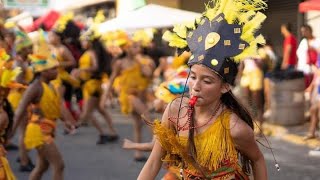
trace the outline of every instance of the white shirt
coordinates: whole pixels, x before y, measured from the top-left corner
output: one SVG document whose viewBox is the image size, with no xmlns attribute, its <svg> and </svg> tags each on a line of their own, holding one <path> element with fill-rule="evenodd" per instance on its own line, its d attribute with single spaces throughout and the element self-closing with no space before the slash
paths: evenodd
<svg viewBox="0 0 320 180">
<path fill-rule="evenodd" d="M 298 47 L 297 52 L 298 61 L 297 70 L 302 71 L 305 73 L 303 74 L 308 74 L 312 73 L 312 72 L 311 68 L 309 64 L 307 64 L 308 54 L 307 56 L 308 48 L 308 42 L 306 38 L 302 39 Z M 310 47 L 311 47 L 315 49 L 319 49 L 320 47 L 320 39 L 318 38 L 314 38 L 312 41 L 311 39 L 309 43 Z"/>
</svg>

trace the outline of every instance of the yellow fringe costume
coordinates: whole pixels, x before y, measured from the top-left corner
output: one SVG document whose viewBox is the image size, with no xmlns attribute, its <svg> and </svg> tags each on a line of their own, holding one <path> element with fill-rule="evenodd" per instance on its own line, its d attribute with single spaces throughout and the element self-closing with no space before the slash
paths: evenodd
<svg viewBox="0 0 320 180">
<path fill-rule="evenodd" d="M 60 87 L 63 83 L 64 82 L 65 82 L 73 86 L 74 87 L 79 87 L 80 83 L 79 81 L 78 81 L 74 78 L 62 67 L 58 67 L 58 75 L 56 79 L 52 81 L 52 82 L 55 87 L 56 88 Z M 64 59 L 60 56 L 62 55 L 56 54 L 56 57 L 59 63 L 64 61 Z"/>
<path fill-rule="evenodd" d="M 37 148 L 41 146 L 45 143 L 48 144 L 52 143 L 54 139 L 54 135 L 56 127 L 56 119 L 60 117 L 60 97 L 53 88 L 50 88 L 48 84 L 42 82 L 43 92 L 40 102 L 33 107 L 40 110 L 41 114 L 33 114 L 29 123 L 26 129 L 24 141 L 27 149 L 32 149 Z"/>
<path fill-rule="evenodd" d="M 6 153 L 5 149 L 1 144 L 0 146 L 0 180 L 16 180 L 16 179 L 12 171 L 8 161 L 6 157 Z"/>
<path fill-rule="evenodd" d="M 14 81 L 21 71 L 21 69 L 19 68 L 12 68 L 12 63 L 9 61 L 10 57 L 3 48 L 0 48 L 0 89 L 4 88 L 7 89 L 16 88 L 20 88 L 24 87 L 24 86 L 15 82 Z M 4 129 L 0 129 L 0 179 L 3 180 L 14 180 L 16 179 L 11 169 L 8 161 L 6 158 L 6 153 L 5 149 L 3 146 L 4 142 L 5 144 L 5 139 L 4 137 L 6 132 L 5 131 L 6 127 L 1 127 Z M 1 108 L 0 110 L 0 114 L 4 113 L 8 113 Z M 0 96 L 1 96 L 5 95 L 1 93 Z M 7 118 L 7 122 L 8 124 L 8 120 Z"/>
<path fill-rule="evenodd" d="M 14 89 L 10 90 L 10 92 L 8 96 L 8 100 L 10 103 L 14 111 L 16 110 L 19 104 L 23 94 L 25 90 L 25 88 L 21 88 L 23 89 Z M 34 76 L 32 68 L 28 67 L 25 71 L 25 73 L 24 77 L 26 82 L 29 83 L 32 81 Z"/>
<path fill-rule="evenodd" d="M 195 143 L 197 154 L 196 161 L 204 170 L 206 176 L 211 177 L 208 179 L 217 180 L 224 180 L 239 179 L 247 180 L 248 176 L 243 173 L 238 161 L 238 153 L 235 147 L 230 133 L 229 124 L 231 112 L 228 110 L 224 110 L 208 129 L 199 134 L 195 135 Z M 162 161 L 168 163 L 172 167 L 182 168 L 185 177 L 203 177 L 201 173 L 194 167 L 193 162 L 190 158 L 189 154 L 186 150 L 188 141 L 188 137 L 178 136 L 173 130 L 161 125 L 159 121 L 155 121 L 153 131 L 165 152 L 165 154 Z"/>
<path fill-rule="evenodd" d="M 102 81 L 106 81 L 107 77 L 103 76 L 103 80 L 95 78 L 94 79 L 92 73 L 87 72 L 85 71 L 81 71 L 80 74 L 80 81 L 81 79 L 83 97 L 85 100 L 92 96 L 100 96 L 100 95 L 102 92 L 101 85 Z M 79 69 L 86 69 L 92 66 L 91 58 L 90 55 L 89 51 L 87 51 L 80 57 L 79 62 Z"/>
<path fill-rule="evenodd" d="M 7 152 L 3 146 L 4 142 L 5 144 L 4 133 L 6 132 L 2 131 L 0 135 L 0 180 L 16 180 L 16 179 L 12 171 L 8 161 L 6 157 Z"/>
<path fill-rule="evenodd" d="M 149 83 L 149 79 L 143 76 L 141 72 L 141 66 L 137 63 L 131 67 L 122 71 L 120 76 L 116 78 L 114 83 L 113 86 L 119 93 L 119 100 L 121 107 L 121 112 L 125 114 L 128 114 L 132 112 L 132 108 L 130 102 L 131 95 L 137 95 L 142 92 L 148 87 Z"/>
</svg>

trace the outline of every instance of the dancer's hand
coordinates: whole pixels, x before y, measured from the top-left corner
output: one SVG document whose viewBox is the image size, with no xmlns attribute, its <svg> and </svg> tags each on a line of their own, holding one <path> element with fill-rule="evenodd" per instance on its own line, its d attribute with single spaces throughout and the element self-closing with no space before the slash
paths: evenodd
<svg viewBox="0 0 320 180">
<path fill-rule="evenodd" d="M 71 72 L 71 76 L 73 76 L 75 78 L 79 78 L 80 74 L 80 69 L 73 69 Z"/>
<path fill-rule="evenodd" d="M 76 125 L 69 122 L 65 122 L 65 127 L 67 132 L 68 131 L 69 134 L 75 134 L 76 130 Z"/>
<path fill-rule="evenodd" d="M 134 142 L 130 140 L 125 138 L 122 146 L 123 149 L 133 149 L 134 147 Z"/>
</svg>

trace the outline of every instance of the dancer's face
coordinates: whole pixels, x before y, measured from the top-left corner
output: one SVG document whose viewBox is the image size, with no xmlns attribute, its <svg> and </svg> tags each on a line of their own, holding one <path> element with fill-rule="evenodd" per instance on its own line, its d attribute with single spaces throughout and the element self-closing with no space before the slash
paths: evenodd
<svg viewBox="0 0 320 180">
<path fill-rule="evenodd" d="M 135 42 L 133 42 L 129 49 L 129 50 L 132 55 L 136 55 L 142 52 L 141 45 L 139 43 Z"/>
<path fill-rule="evenodd" d="M 225 85 L 222 80 L 218 75 L 208 68 L 204 66 L 196 64 L 191 67 L 190 77 L 188 81 L 189 91 L 191 97 L 193 96 L 197 96 L 198 98 L 196 105 L 197 106 L 209 105 L 215 102 L 220 99 L 221 95 L 225 92 Z"/>
<path fill-rule="evenodd" d="M 50 44 L 59 44 L 60 42 L 60 38 L 55 32 L 51 31 L 48 33 L 48 39 Z"/>
<path fill-rule="evenodd" d="M 82 48 L 86 50 L 90 48 L 90 42 L 87 40 L 81 40 L 81 44 Z"/>
</svg>

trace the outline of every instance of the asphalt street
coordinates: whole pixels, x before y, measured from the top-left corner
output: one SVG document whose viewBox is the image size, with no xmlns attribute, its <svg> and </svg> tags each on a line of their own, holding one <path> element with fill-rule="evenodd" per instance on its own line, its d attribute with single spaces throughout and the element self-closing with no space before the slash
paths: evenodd
<svg viewBox="0 0 320 180">
<path fill-rule="evenodd" d="M 78 133 L 74 135 L 63 135 L 62 128 L 58 128 L 56 141 L 63 155 L 65 163 L 65 180 L 134 180 L 138 175 L 144 163 L 133 161 L 133 152 L 121 148 L 123 138 L 132 138 L 132 128 L 130 116 L 128 117 L 121 115 L 118 109 L 113 109 L 111 112 L 115 122 L 118 131 L 120 135 L 120 140 L 115 143 L 111 143 L 104 145 L 96 145 L 98 134 L 96 130 L 91 126 L 79 129 Z M 309 147 L 294 145 L 286 142 L 275 137 L 268 137 L 273 148 L 278 162 L 281 168 L 279 173 L 274 166 L 274 161 L 270 151 L 262 146 L 261 147 L 267 162 L 269 178 L 271 180 L 320 180 L 320 158 L 308 156 Z M 8 154 L 8 159 L 15 174 L 19 180 L 28 180 L 28 173 L 23 173 L 19 172 L 19 166 L 16 162 L 17 152 L 11 150 Z M 151 137 L 149 130 L 145 126 L 144 131 L 144 141 L 149 141 Z M 51 179 L 51 170 L 44 175 L 42 179 L 47 180 Z M 166 172 L 162 169 L 157 179 L 161 179 L 161 176 Z M 34 162 L 36 153 L 32 150 L 31 155 Z M 266 144 L 266 142 L 262 140 L 262 143 Z M 144 155 L 148 156 L 148 152 Z"/>
</svg>

